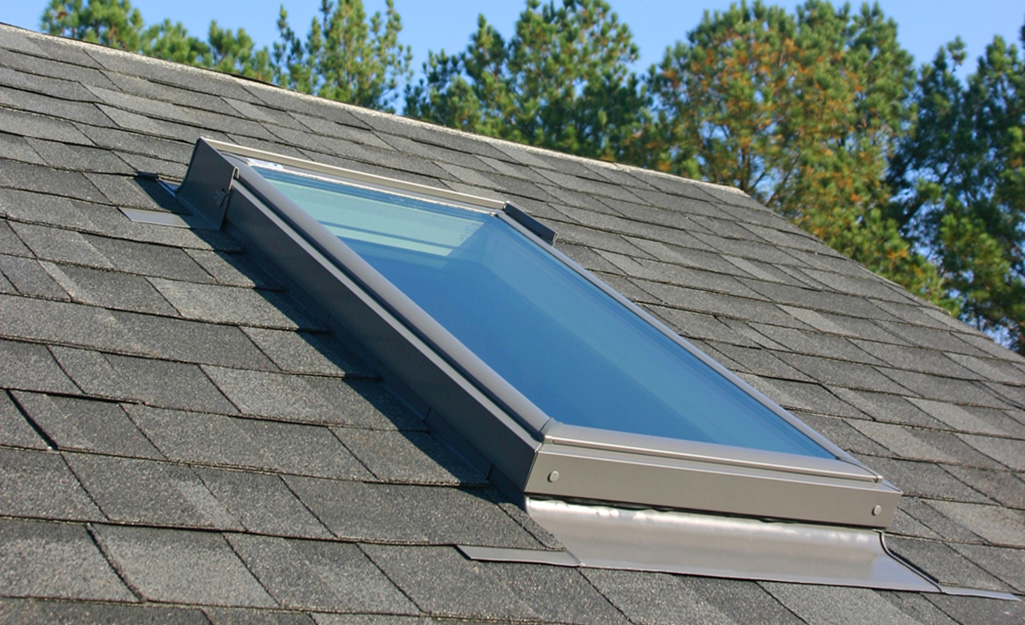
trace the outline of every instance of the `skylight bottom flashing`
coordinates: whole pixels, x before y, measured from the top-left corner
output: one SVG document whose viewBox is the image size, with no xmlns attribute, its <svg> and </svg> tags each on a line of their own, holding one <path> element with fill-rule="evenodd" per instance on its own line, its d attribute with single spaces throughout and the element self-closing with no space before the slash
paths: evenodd
<svg viewBox="0 0 1025 625">
<path fill-rule="evenodd" d="M 722 578 L 838 586 L 983 597 L 1010 600 L 1018 599 L 1007 593 L 943 586 L 890 553 L 885 545 L 882 531 L 774 522 L 672 511 L 634 510 L 598 505 L 575 504 L 556 500 L 527 499 L 526 505 L 529 515 L 564 544 L 565 552 L 523 551 L 473 546 L 458 546 L 466 557 L 479 561 L 522 562 L 562 566 L 672 573 Z"/>
</svg>

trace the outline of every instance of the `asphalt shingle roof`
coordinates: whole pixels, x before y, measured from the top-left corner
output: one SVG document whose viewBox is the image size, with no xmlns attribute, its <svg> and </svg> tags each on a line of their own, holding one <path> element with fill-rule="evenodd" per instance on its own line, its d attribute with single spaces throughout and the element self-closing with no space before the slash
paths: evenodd
<svg viewBox="0 0 1025 625">
<path fill-rule="evenodd" d="M 512 202 L 560 233 L 559 247 L 906 491 L 888 545 L 941 582 L 1025 595 L 1025 360 L 839 255 L 736 191 L 646 171 L 580 159 L 458 133 L 249 81 L 0 26 L 0 621 L 15 623 L 421 623 L 460 619 L 501 622 L 606 623 L 1025 623 L 1025 602 L 467 560 L 455 544 L 549 550 L 560 546 L 459 456 L 441 444 L 368 367 L 223 233 L 131 221 L 120 209 L 182 211 L 152 178 L 181 181 L 195 140 L 202 136 Z"/>
</svg>

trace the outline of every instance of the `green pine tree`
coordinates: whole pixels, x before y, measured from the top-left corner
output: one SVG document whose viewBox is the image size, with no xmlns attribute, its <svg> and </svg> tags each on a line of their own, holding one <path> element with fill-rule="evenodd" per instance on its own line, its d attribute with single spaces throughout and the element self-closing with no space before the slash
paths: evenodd
<svg viewBox="0 0 1025 625">
<path fill-rule="evenodd" d="M 128 0 L 72 0 L 70 1 L 52 0 L 41 17 L 41 29 L 49 33 L 87 41 L 184 64 L 195 65 L 269 81 L 273 76 L 269 53 L 266 48 L 256 49 L 251 38 L 241 29 L 235 32 L 219 28 L 215 22 L 211 23 L 206 42 L 190 34 L 181 22 L 173 22 L 169 19 L 146 26 L 141 14 Z"/>
<path fill-rule="evenodd" d="M 406 113 L 414 117 L 475 132 L 594 158 L 629 160 L 638 147 L 647 98 L 640 80 L 629 68 L 639 54 L 631 33 L 604 0 L 564 0 L 543 5 L 537 0 L 529 0 L 515 26 L 515 35 L 507 41 L 481 15 L 467 50 L 453 56 L 432 53 L 424 67 L 424 78 L 406 91 Z"/>
<path fill-rule="evenodd" d="M 274 44 L 275 82 L 288 88 L 375 109 L 392 111 L 391 104 L 398 96 L 399 87 L 410 77 L 411 50 L 397 41 L 402 27 L 400 15 L 395 11 L 392 0 L 387 0 L 386 16 L 376 13 L 368 21 L 361 0 L 340 0 L 335 7 L 330 0 L 322 0 L 319 17 L 315 17 L 305 40 L 300 39 L 288 24 L 286 10 L 281 6 L 279 21 L 280 42 Z"/>
<path fill-rule="evenodd" d="M 88 0 L 84 6 L 82 0 L 51 0 L 41 18 L 41 30 L 47 33 L 86 41 L 133 52 L 139 51 L 141 38 L 144 25 L 140 12 L 132 7 L 129 0 Z"/>
<path fill-rule="evenodd" d="M 880 210 L 891 195 L 884 177 L 889 158 L 909 123 L 914 75 L 911 57 L 896 41 L 896 25 L 876 7 L 863 6 L 859 13 L 818 0 L 808 0 L 792 15 L 781 8 L 742 2 L 724 12 L 706 13 L 700 25 L 683 41 L 668 49 L 661 63 L 652 69 L 649 80 L 655 101 L 655 131 L 660 145 L 648 155 L 646 165 L 739 188 L 824 240 L 827 244 L 925 298 L 952 307 L 935 268 L 902 237 L 896 222 Z"/>
<path fill-rule="evenodd" d="M 913 132 L 903 141 L 891 164 L 890 181 L 899 192 L 887 210 L 909 238 L 932 255 L 953 293 L 963 302 L 961 318 L 1007 342 L 1013 348 L 1025 355 L 1025 107 L 1025 60 L 1020 50 L 997 36 L 979 60 L 976 71 L 963 83 L 953 72 L 965 59 L 964 44 L 958 39 L 940 50 L 932 63 L 923 67 L 916 91 L 919 112 Z M 1025 25 L 1021 37 L 1025 46 Z"/>
</svg>

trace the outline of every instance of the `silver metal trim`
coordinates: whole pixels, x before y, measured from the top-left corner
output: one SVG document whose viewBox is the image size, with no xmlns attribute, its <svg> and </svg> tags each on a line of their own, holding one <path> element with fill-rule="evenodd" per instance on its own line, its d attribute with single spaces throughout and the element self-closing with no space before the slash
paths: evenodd
<svg viewBox="0 0 1025 625">
<path fill-rule="evenodd" d="M 585 506 L 556 501 L 527 500 L 527 509 L 530 516 L 558 538 L 583 567 L 606 568 L 675 573 L 727 578 L 874 588 L 939 593 L 940 587 L 890 556 L 882 545 L 879 532 L 872 530 L 828 527 L 794 523 L 773 523 L 741 518 L 693 514 L 675 511 L 629 510 L 604 506 Z"/>
<path fill-rule="evenodd" d="M 830 524 L 882 528 L 890 525 L 901 493 L 889 484 L 788 472 L 783 470 L 738 466 L 585 448 L 568 447 L 543 443 L 539 449 L 525 488 L 527 495 L 611 502 L 621 505 L 679 509 Z"/>
<path fill-rule="evenodd" d="M 398 190 L 415 195 L 484 208 L 494 211 L 503 210 L 505 203 L 497 200 L 403 181 L 344 168 L 326 165 L 307 160 L 274 153 L 206 138 L 200 139 L 221 153 L 228 153 L 247 158 L 251 158 L 271 164 L 275 163 L 359 182 L 392 192 Z"/>
<path fill-rule="evenodd" d="M 189 223 L 179 215 L 173 213 L 134 208 L 118 207 L 120 211 L 133 222 L 172 227 L 183 228 L 190 228 Z"/>
<path fill-rule="evenodd" d="M 477 546 L 456 545 L 456 549 L 469 559 L 479 561 L 526 563 L 568 567 L 578 567 L 582 564 L 572 553 L 565 551 L 528 550 L 524 549 L 487 547 Z"/>
<path fill-rule="evenodd" d="M 1010 601 L 1021 601 L 1018 597 L 1010 593 L 969 588 L 947 586 L 939 585 L 940 591 L 944 594 L 955 596 L 961 596 L 985 598 Z"/>
<path fill-rule="evenodd" d="M 879 476 L 870 470 L 837 460 L 755 449 L 744 448 L 742 456 L 737 454 L 737 447 L 712 443 L 676 439 L 572 425 L 551 421 L 544 431 L 544 440 L 546 444 L 617 452 L 746 467 L 776 470 L 790 473 L 843 478 L 857 481 L 880 482 Z"/>
</svg>

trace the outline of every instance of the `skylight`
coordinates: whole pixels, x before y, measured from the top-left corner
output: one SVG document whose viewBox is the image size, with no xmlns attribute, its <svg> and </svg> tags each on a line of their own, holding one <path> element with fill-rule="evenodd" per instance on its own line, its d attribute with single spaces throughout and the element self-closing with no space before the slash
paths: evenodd
<svg viewBox="0 0 1025 625">
<path fill-rule="evenodd" d="M 269 257 L 340 331 L 355 339 L 424 417 L 457 436 L 490 465 L 494 477 L 529 496 L 674 508 L 714 513 L 881 527 L 892 519 L 900 491 L 690 345 L 533 234 L 546 229 L 504 203 L 391 180 L 235 146 L 200 141 L 180 195 Z"/>
<path fill-rule="evenodd" d="M 257 166 L 260 174 L 335 235 L 548 416 L 558 422 L 615 431 L 830 458 L 831 453 L 603 290 L 496 214 L 369 189 L 294 171 Z"/>
</svg>

